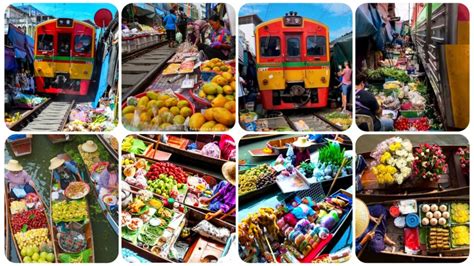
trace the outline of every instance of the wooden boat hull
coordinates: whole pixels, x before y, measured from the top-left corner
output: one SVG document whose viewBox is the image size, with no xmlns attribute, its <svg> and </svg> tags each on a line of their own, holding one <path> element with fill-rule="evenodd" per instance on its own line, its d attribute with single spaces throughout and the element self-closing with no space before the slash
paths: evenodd
<svg viewBox="0 0 474 266">
<path fill-rule="evenodd" d="M 11 220 L 12 215 L 10 211 L 10 199 L 8 191 L 9 191 L 7 182 L 5 185 L 5 214 L 6 214 L 5 218 L 8 223 L 8 230 L 5 225 L 6 235 L 5 241 L 6 245 L 6 249 L 8 249 L 8 253 L 6 253 L 7 257 L 10 255 L 10 248 L 11 250 L 9 238 L 11 237 L 15 251 L 18 257 L 19 262 L 23 263 L 21 255 L 20 250 L 17 244 L 14 236 L 12 227 Z M 54 238 L 53 230 L 51 221 L 48 219 L 46 219 L 47 224 L 50 237 L 50 240 L 53 240 Z M 48 213 L 46 213 L 46 206 L 40 194 L 35 190 L 35 192 L 38 196 L 44 208 L 44 212 L 46 217 L 48 217 Z M 55 257 L 55 262 L 58 262 L 58 257 L 55 249 L 53 249 L 53 253 Z"/>
<path fill-rule="evenodd" d="M 363 173 L 361 175 L 361 183 L 364 190 L 369 190 L 372 192 L 366 194 L 360 193 L 361 199 L 368 200 L 367 202 L 403 198 L 417 197 L 425 195 L 436 194 L 448 196 L 460 195 L 466 191 L 469 191 L 469 177 L 462 172 L 458 156 L 454 153 L 462 146 L 441 146 L 443 152 L 446 156 L 446 161 L 448 165 L 448 173 L 450 174 L 442 177 L 439 182 L 415 181 L 406 181 L 401 185 L 397 185 L 382 187 L 377 184 L 375 176 L 371 172 L 369 166 L 374 159 L 370 157 L 370 152 L 362 153 L 361 154 L 365 161 L 367 166 Z"/>
<path fill-rule="evenodd" d="M 127 248 L 135 252 L 140 256 L 152 262 L 172 263 L 174 262 L 168 259 L 169 258 L 164 258 L 156 255 L 151 252 L 128 241 L 122 238 L 122 248 Z M 201 221 L 205 219 L 205 213 L 198 210 L 192 208 L 188 208 L 188 212 L 186 214 L 186 218 L 197 222 Z M 224 227 L 230 230 L 231 233 L 235 233 L 236 229 L 234 225 L 225 221 L 216 218 L 212 220 L 213 224 L 219 227 Z M 138 193 L 133 190 L 132 194 L 136 195 Z"/>
<path fill-rule="evenodd" d="M 91 250 L 91 255 L 89 263 L 94 263 L 95 261 L 95 255 L 93 235 L 92 225 L 90 219 L 90 211 L 88 203 L 87 205 L 87 211 L 88 215 L 87 218 L 88 222 L 85 226 L 84 231 L 87 241 L 87 248 Z M 59 255 L 61 253 L 61 249 L 59 245 L 58 238 L 58 231 L 52 219 L 52 206 L 53 202 L 52 193 L 53 184 L 55 183 L 55 179 L 53 175 L 53 172 L 51 172 L 51 176 L 50 207 L 50 213 L 53 235 L 55 253 Z M 81 182 L 79 181 L 84 181 L 77 177 L 76 175 L 76 181 Z"/>
<path fill-rule="evenodd" d="M 190 175 L 197 175 L 204 178 L 209 185 L 214 186 L 219 182 L 224 180 L 222 178 L 208 175 L 209 174 L 204 174 L 195 170 L 179 164 L 173 163 L 177 166 L 181 167 L 184 171 Z M 183 202 L 182 204 L 188 207 L 199 211 L 205 213 L 209 212 L 209 210 L 204 209 L 189 205 Z M 144 156 L 136 155 L 136 158 L 139 158 L 144 159 L 151 163 L 160 162 L 157 160 L 151 159 L 149 158 Z M 225 222 L 226 221 L 230 223 L 234 223 L 235 221 L 235 216 L 231 215 L 225 218 Z M 139 191 L 140 189 L 138 187 L 133 185 L 129 185 L 131 189 L 135 191 Z M 162 199 L 164 198 L 162 196 L 155 193 L 153 193 L 155 197 Z"/>
<path fill-rule="evenodd" d="M 110 209 L 103 201 L 99 196 L 99 192 L 96 188 L 96 184 L 92 178 L 89 169 L 86 169 L 87 174 L 89 182 L 89 183 L 92 187 L 91 191 L 92 190 L 97 200 L 98 204 L 102 211 L 106 219 L 116 234 L 119 235 L 119 228 L 118 223 L 119 217 L 118 212 L 115 216 Z M 80 150 L 80 146 L 79 145 L 78 150 L 80 155 L 83 160 L 84 162 L 85 160 Z M 107 149 L 113 158 L 117 158 L 117 156 L 115 156 L 111 150 Z M 83 176 L 81 171 L 82 179 L 85 180 L 87 179 Z M 104 142 L 100 141 L 103 143 L 106 141 L 104 139 Z M 117 196 L 118 198 L 118 194 L 117 192 Z"/>
<path fill-rule="evenodd" d="M 462 262 L 468 258 L 469 248 L 458 248 L 451 250 L 442 251 L 435 253 L 425 253 L 416 255 L 412 255 L 399 252 L 382 251 L 381 253 L 375 253 L 367 248 L 365 248 L 359 258 L 363 262 L 384 262 L 388 261 L 393 262 L 437 262 L 435 263 L 444 262 Z M 469 202 L 469 194 L 462 196 L 447 196 L 439 197 L 441 196 L 416 198 L 417 202 L 432 203 L 436 203 L 457 202 L 461 201 L 465 202 Z M 392 223 L 387 221 L 387 233 L 391 238 L 391 239 L 396 241 L 398 237 L 394 236 L 396 230 L 391 230 Z M 394 200 L 388 200 L 384 201 L 371 203 L 370 205 L 380 204 L 385 206 L 389 206 L 393 205 Z"/>
<path fill-rule="evenodd" d="M 32 152 L 32 135 L 26 135 L 26 137 L 21 139 L 11 140 L 7 139 L 7 142 L 15 156 L 15 157 L 19 157 L 31 154 Z"/>
</svg>

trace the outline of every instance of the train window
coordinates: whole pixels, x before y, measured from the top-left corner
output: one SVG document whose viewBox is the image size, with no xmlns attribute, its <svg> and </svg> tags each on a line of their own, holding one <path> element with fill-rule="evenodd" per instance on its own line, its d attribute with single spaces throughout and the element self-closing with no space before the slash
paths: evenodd
<svg viewBox="0 0 474 266">
<path fill-rule="evenodd" d="M 324 56 L 326 53 L 326 38 L 323 36 L 308 36 L 307 39 L 307 55 L 312 56 Z"/>
<path fill-rule="evenodd" d="M 280 38 L 278 37 L 264 37 L 260 38 L 260 52 L 261 56 L 265 57 L 269 57 L 280 56 L 281 51 Z"/>
<path fill-rule="evenodd" d="M 74 51 L 78 53 L 88 53 L 91 51 L 92 45 L 92 36 L 78 35 L 76 37 L 75 35 L 74 47 Z"/>
<path fill-rule="evenodd" d="M 300 38 L 296 37 L 291 37 L 287 38 L 287 55 L 291 57 L 299 56 L 300 54 Z"/>
<path fill-rule="evenodd" d="M 45 34 L 42 34 L 38 35 L 38 40 L 37 49 L 41 51 L 52 51 L 54 48 L 54 39 L 53 35 Z"/>
<path fill-rule="evenodd" d="M 58 34 L 58 54 L 61 56 L 70 56 L 71 46 L 70 48 L 71 38 L 71 34 Z"/>
</svg>

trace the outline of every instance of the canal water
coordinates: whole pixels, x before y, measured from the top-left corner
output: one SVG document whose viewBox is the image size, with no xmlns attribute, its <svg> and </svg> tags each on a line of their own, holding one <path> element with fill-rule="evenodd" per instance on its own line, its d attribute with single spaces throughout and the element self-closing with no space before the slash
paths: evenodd
<svg viewBox="0 0 474 266">
<path fill-rule="evenodd" d="M 98 146 L 101 158 L 101 160 L 113 162 L 115 160 L 108 152 L 96 136 L 92 135 L 70 135 L 70 141 L 61 143 L 54 144 L 48 139 L 47 135 L 34 135 L 32 141 L 32 154 L 16 158 L 8 145 L 6 145 L 5 152 L 5 164 L 11 159 L 17 159 L 22 165 L 27 173 L 31 175 L 37 189 L 43 198 L 49 213 L 51 178 L 50 171 L 48 170 L 50 159 L 59 154 L 66 153 L 78 164 L 81 171 L 85 169 L 84 164 L 77 149 L 78 145 L 92 139 Z M 118 254 L 118 237 L 106 219 L 99 206 L 94 193 L 89 193 L 88 198 L 91 214 L 91 219 L 94 235 L 95 262 L 111 262 L 115 260 Z M 10 257 L 13 262 L 18 262 L 18 258 L 13 248 L 11 250 Z M 13 247 L 12 241 L 9 246 Z"/>
</svg>

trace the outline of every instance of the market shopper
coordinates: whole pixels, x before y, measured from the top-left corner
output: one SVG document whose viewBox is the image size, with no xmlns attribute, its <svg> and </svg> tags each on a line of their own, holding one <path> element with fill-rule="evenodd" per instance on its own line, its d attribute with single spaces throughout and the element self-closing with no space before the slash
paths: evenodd
<svg viewBox="0 0 474 266">
<path fill-rule="evenodd" d="M 81 178 L 78 169 L 75 164 L 71 161 L 67 161 L 59 156 L 51 159 L 49 168 L 52 172 L 54 177 L 59 184 L 60 182 L 61 189 L 66 189 L 69 184 L 70 183 L 76 180 L 76 177 Z"/>
<path fill-rule="evenodd" d="M 347 98 L 349 94 L 352 87 L 352 70 L 348 61 L 344 61 L 344 69 L 341 70 L 338 74 L 339 77 L 342 77 L 341 86 L 342 95 L 341 93 L 342 104 L 342 110 L 340 111 L 345 112 L 347 109 Z"/>
<path fill-rule="evenodd" d="M 190 22 L 188 23 L 187 28 L 187 41 L 195 45 L 204 44 L 205 42 L 205 34 L 209 27 L 210 26 L 208 22 L 204 20 L 195 20 L 197 21 Z"/>
<path fill-rule="evenodd" d="M 169 47 L 175 47 L 176 39 L 176 24 L 177 18 L 175 14 L 175 10 L 174 9 L 170 9 L 168 14 L 164 17 L 163 22 L 165 24 L 165 28 Z"/>
<path fill-rule="evenodd" d="M 366 115 L 371 117 L 373 122 L 373 131 L 389 131 L 393 130 L 394 126 L 393 120 L 381 117 L 382 109 L 377 100 L 373 94 L 365 90 L 365 87 L 367 78 L 365 74 L 361 73 L 356 76 L 356 115 Z M 365 123 L 357 126 L 366 131 L 370 130 L 369 126 Z"/>
<path fill-rule="evenodd" d="M 203 51 L 209 59 L 214 58 L 218 58 L 222 60 L 227 60 L 230 53 L 231 47 L 231 35 L 228 29 L 224 28 L 224 23 L 218 15 L 214 15 L 209 18 L 209 23 L 212 29 L 211 38 L 211 42 L 210 46 L 203 44 L 202 43 L 198 45 L 198 49 Z"/>
<path fill-rule="evenodd" d="M 186 34 L 187 28 L 188 18 L 185 12 L 184 11 L 183 7 L 179 7 L 178 11 L 177 12 L 177 23 L 176 21 L 178 31 L 181 33 L 182 38 L 182 42 L 184 42 L 186 39 Z"/>
<path fill-rule="evenodd" d="M 226 162 L 222 167 L 222 174 L 226 180 L 219 182 L 213 190 L 213 196 L 210 198 L 200 198 L 201 203 L 205 204 L 209 204 L 209 209 L 211 213 L 206 214 L 205 220 L 211 220 L 221 215 L 229 214 L 235 211 L 236 201 L 236 189 L 235 184 L 236 166 L 235 162 Z"/>
<path fill-rule="evenodd" d="M 4 166 L 7 171 L 5 175 L 5 180 L 8 185 L 9 193 L 10 193 L 10 197 L 14 199 L 18 199 L 23 198 L 26 194 L 30 193 L 35 192 L 34 187 L 34 183 L 30 175 L 24 170 L 22 165 L 16 160 L 9 160 L 9 162 Z"/>
</svg>

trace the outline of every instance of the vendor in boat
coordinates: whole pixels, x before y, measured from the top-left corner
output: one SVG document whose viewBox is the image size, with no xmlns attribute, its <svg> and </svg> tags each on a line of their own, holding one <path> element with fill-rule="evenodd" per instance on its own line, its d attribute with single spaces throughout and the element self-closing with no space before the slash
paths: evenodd
<svg viewBox="0 0 474 266">
<path fill-rule="evenodd" d="M 309 147 L 313 145 L 313 142 L 308 139 L 308 137 L 304 136 L 306 137 L 299 137 L 296 141 L 292 143 L 292 145 L 295 149 L 293 150 L 294 156 L 294 160 L 293 165 L 296 167 L 300 165 L 303 161 L 310 160 L 310 152 Z"/>
<path fill-rule="evenodd" d="M 236 189 L 235 184 L 236 166 L 235 162 L 226 162 L 222 167 L 222 174 L 226 180 L 219 182 L 213 190 L 213 196 L 210 198 L 201 198 L 200 200 L 202 204 L 209 204 L 209 210 L 213 212 L 206 214 L 205 220 L 211 220 L 221 215 L 231 212 L 235 211 L 236 201 Z"/>
<path fill-rule="evenodd" d="M 382 117 L 382 109 L 374 95 L 370 92 L 365 89 L 367 81 L 367 76 L 362 73 L 356 76 L 356 114 L 370 116 L 373 122 L 373 131 L 392 131 L 394 128 L 394 124 L 393 120 Z M 362 124 L 358 125 L 360 129 L 367 131 L 371 130 L 370 129 L 366 122 Z"/>
<path fill-rule="evenodd" d="M 211 38 L 211 42 L 210 46 L 202 43 L 198 45 L 198 49 L 204 52 L 208 59 L 217 58 L 223 60 L 227 60 L 230 53 L 231 47 L 231 35 L 228 29 L 224 28 L 224 23 L 218 15 L 214 15 L 209 18 L 209 23 L 212 29 Z"/>
<path fill-rule="evenodd" d="M 382 205 L 378 204 L 367 207 L 361 200 L 356 200 L 356 212 L 357 210 L 356 218 L 356 254 L 358 254 L 366 248 L 375 253 L 379 253 L 385 250 L 386 246 L 394 246 L 397 244 L 392 240 L 391 240 L 387 234 L 387 220 L 388 210 Z"/>
<path fill-rule="evenodd" d="M 74 162 L 70 161 L 66 161 L 65 159 L 59 157 L 55 157 L 50 160 L 49 170 L 51 170 L 54 177 L 57 182 L 60 183 L 61 189 L 66 189 L 70 182 L 76 181 L 76 177 L 81 178 L 79 171 Z"/>
<path fill-rule="evenodd" d="M 7 171 L 5 175 L 5 179 L 8 184 L 9 194 L 10 192 L 10 197 L 14 199 L 18 199 L 23 198 L 26 194 L 30 193 L 35 192 L 34 187 L 34 183 L 30 175 L 24 170 L 22 165 L 16 160 L 9 160 L 9 162 L 4 166 Z"/>
<path fill-rule="evenodd" d="M 99 188 L 99 195 L 103 195 L 111 192 L 112 191 L 116 190 L 118 186 L 117 167 L 115 164 L 108 164 L 106 168 L 100 173 L 99 178 L 98 184 Z"/>
</svg>

